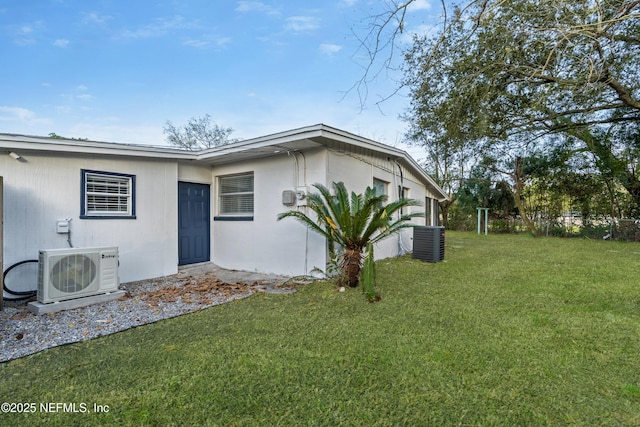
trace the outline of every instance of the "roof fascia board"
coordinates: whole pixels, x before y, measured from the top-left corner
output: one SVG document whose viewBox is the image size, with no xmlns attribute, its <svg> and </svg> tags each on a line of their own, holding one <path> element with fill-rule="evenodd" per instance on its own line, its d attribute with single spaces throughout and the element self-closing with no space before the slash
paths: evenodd
<svg viewBox="0 0 640 427">
<path fill-rule="evenodd" d="M 220 156 L 278 145 L 303 140 L 311 140 L 315 138 L 322 137 L 338 141 L 352 146 L 374 151 L 385 154 L 396 160 L 401 160 L 441 196 L 440 201 L 448 198 L 444 192 L 435 182 L 406 151 L 393 147 L 323 124 L 309 126 L 250 139 L 201 151 L 188 151 L 180 149 L 128 144 L 62 139 L 11 134 L 0 134 L 0 148 L 15 150 L 74 153 L 81 154 L 99 154 L 171 159 L 176 160 L 201 160 L 214 159 Z"/>
<path fill-rule="evenodd" d="M 448 198 L 444 191 L 423 169 L 406 151 L 380 143 L 375 141 L 333 128 L 325 126 L 323 131 L 330 135 L 325 135 L 326 137 L 359 147 L 368 149 L 372 149 L 394 157 L 394 160 L 404 160 L 407 166 L 432 187 L 434 191 L 440 193 L 439 201 L 447 200 Z"/>
<path fill-rule="evenodd" d="M 321 137 L 338 141 L 349 145 L 382 153 L 391 157 L 395 160 L 404 160 L 406 167 L 411 169 L 429 186 L 440 195 L 439 200 L 449 199 L 441 188 L 419 165 L 406 151 L 393 147 L 335 128 L 322 124 L 317 124 L 310 126 L 251 139 L 236 143 L 217 147 L 200 152 L 197 159 L 204 160 L 239 152 L 263 148 L 300 140 Z"/>
<path fill-rule="evenodd" d="M 318 127 L 318 125 L 296 129 L 289 131 L 259 137 L 213 148 L 198 152 L 198 160 L 204 160 L 234 153 L 246 151 L 252 149 L 258 149 L 301 140 L 316 137 L 321 135 L 321 131 Z"/>
<path fill-rule="evenodd" d="M 352 145 L 364 148 L 372 149 L 372 145 L 378 151 L 382 151 L 397 155 L 407 155 L 404 151 L 396 149 L 380 143 L 322 124 L 310 126 L 292 130 L 251 139 L 227 145 L 216 147 L 199 152 L 198 158 L 203 160 L 209 158 L 216 157 L 221 155 L 243 151 L 255 148 L 262 148 L 305 139 L 310 139 L 322 136 Z"/>
<path fill-rule="evenodd" d="M 187 152 L 183 150 L 140 145 L 113 143 L 109 143 L 90 141 L 81 141 L 61 139 L 54 139 L 41 137 L 1 134 L 0 137 L 0 148 L 15 150 L 50 152 L 59 152 L 81 154 L 99 154 L 129 156 L 159 158 L 169 158 L 179 160 L 195 160 L 198 155 L 194 152 Z"/>
</svg>

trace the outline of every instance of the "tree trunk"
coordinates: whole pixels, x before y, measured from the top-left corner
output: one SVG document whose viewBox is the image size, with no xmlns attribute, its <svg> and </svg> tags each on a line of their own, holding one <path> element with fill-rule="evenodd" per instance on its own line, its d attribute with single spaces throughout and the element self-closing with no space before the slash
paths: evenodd
<svg viewBox="0 0 640 427">
<path fill-rule="evenodd" d="M 631 196 L 633 201 L 633 206 L 631 210 L 630 215 L 632 217 L 638 218 L 640 215 L 640 182 L 634 176 L 630 176 L 629 180 L 624 186 Z"/>
<path fill-rule="evenodd" d="M 523 180 L 522 171 L 522 161 L 521 157 L 517 157 L 516 159 L 515 178 L 514 176 L 515 184 L 515 203 L 521 216 L 525 223 L 527 227 L 531 232 L 535 236 L 539 235 L 535 226 L 535 225 L 528 216 L 524 205 L 522 201 Z"/>
<path fill-rule="evenodd" d="M 357 287 L 362 266 L 362 249 L 346 249 L 344 255 L 341 266 L 342 280 L 346 282 L 346 284 L 351 287 Z"/>
<path fill-rule="evenodd" d="M 449 209 L 455 200 L 455 198 L 451 197 L 451 199 L 447 201 L 440 202 L 439 205 L 442 215 L 443 221 L 442 225 L 446 228 L 448 229 L 449 227 Z"/>
</svg>

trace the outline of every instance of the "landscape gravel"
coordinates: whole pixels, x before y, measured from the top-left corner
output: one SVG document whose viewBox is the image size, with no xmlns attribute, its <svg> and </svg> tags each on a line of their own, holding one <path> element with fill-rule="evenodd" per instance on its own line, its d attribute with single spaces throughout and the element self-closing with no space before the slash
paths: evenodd
<svg viewBox="0 0 640 427">
<path fill-rule="evenodd" d="M 259 276 L 219 270 L 204 269 L 186 270 L 176 275 L 161 278 L 121 284 L 120 288 L 126 291 L 126 295 L 118 300 L 69 310 L 39 315 L 32 314 L 27 308 L 28 301 L 5 301 L 4 310 L 0 310 L 0 363 L 62 345 L 87 340 L 188 313 L 249 296 L 256 292 L 290 292 L 294 289 L 279 286 L 285 281 L 280 277 Z"/>
</svg>

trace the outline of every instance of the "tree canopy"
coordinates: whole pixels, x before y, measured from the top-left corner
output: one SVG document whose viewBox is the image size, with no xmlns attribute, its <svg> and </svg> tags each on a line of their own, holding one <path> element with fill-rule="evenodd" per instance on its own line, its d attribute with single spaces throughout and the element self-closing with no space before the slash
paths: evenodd
<svg viewBox="0 0 640 427">
<path fill-rule="evenodd" d="M 220 126 L 211 119 L 210 115 L 206 114 L 205 116 L 191 118 L 186 125 L 179 127 L 175 126 L 171 121 L 166 121 L 163 131 L 166 136 L 167 142 L 174 146 L 192 151 L 205 149 L 228 144 L 237 141 L 237 139 L 229 138 L 234 129 Z"/>
<path fill-rule="evenodd" d="M 445 15 L 443 27 L 437 33 L 417 36 L 405 56 L 405 83 L 411 91 L 411 107 L 406 117 L 410 124 L 410 138 L 429 147 L 446 145 L 446 154 L 476 152 L 501 158 L 510 157 L 512 163 L 531 152 L 552 151 L 560 145 L 572 153 L 589 153 L 595 168 L 623 185 L 640 207 L 640 177 L 637 168 L 640 147 L 640 0 L 473 0 L 462 7 L 455 7 L 452 16 Z M 392 2 L 396 7 L 391 12 L 400 17 L 413 0 L 400 3 Z"/>
<path fill-rule="evenodd" d="M 453 20 L 435 37 L 416 37 L 414 46 L 407 54 L 407 76 L 416 102 L 437 104 L 433 114 L 442 115 L 443 111 L 462 125 L 446 129 L 453 136 L 460 131 L 466 136 L 488 136 L 502 139 L 525 132 L 545 133 L 563 131 L 576 126 L 637 121 L 640 117 L 640 1 L 618 0 L 601 1 L 547 0 L 475 0 L 462 9 L 455 7 Z"/>
</svg>

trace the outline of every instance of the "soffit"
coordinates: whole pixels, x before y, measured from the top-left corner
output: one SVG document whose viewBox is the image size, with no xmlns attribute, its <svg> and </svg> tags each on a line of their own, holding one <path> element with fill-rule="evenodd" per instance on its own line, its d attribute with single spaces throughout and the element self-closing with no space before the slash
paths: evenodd
<svg viewBox="0 0 640 427">
<path fill-rule="evenodd" d="M 213 166 L 226 164 L 249 160 L 260 159 L 275 156 L 280 156 L 284 153 L 301 151 L 319 147 L 321 144 L 310 139 L 301 139 L 278 141 L 262 144 L 255 144 L 255 146 L 248 146 L 241 144 L 236 144 L 220 147 L 216 150 L 200 156 L 198 160 L 199 163 Z"/>
</svg>

